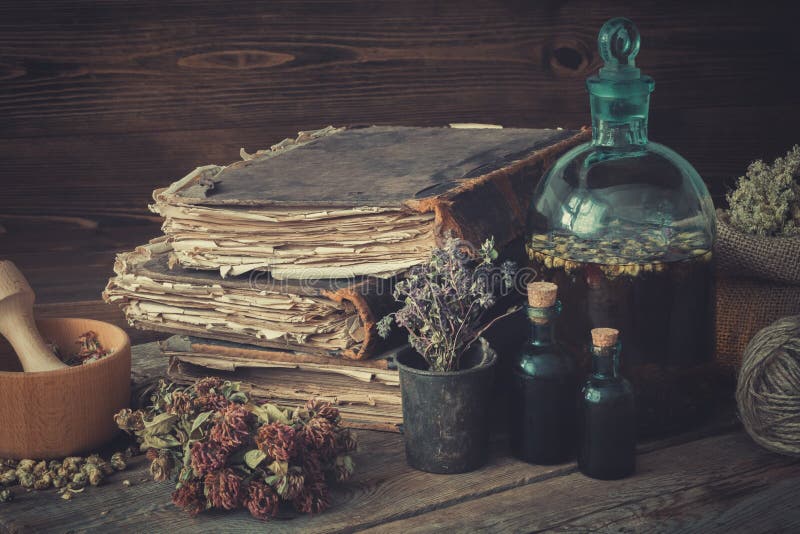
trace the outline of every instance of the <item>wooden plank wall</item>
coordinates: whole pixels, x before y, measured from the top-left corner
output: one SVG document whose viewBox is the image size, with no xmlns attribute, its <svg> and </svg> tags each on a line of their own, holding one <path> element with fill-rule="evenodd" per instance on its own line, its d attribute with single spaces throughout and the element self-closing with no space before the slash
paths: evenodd
<svg viewBox="0 0 800 534">
<path fill-rule="evenodd" d="M 471 121 L 534 127 L 578 127 L 590 121 L 584 79 L 599 68 L 595 33 L 608 17 L 626 14 L 637 23 L 644 37 L 638 64 L 658 82 L 652 102 L 650 137 L 676 149 L 696 165 L 717 197 L 752 158 L 777 156 L 800 139 L 792 130 L 799 117 L 797 9 L 792 2 L 527 1 L 326 1 L 322 0 L 74 2 L 29 1 L 0 4 L 0 257 L 13 259 L 26 271 L 48 313 L 66 313 L 64 302 L 80 303 L 75 313 L 112 316 L 97 302 L 116 251 L 131 247 L 158 233 L 159 223 L 146 209 L 151 190 L 183 175 L 196 165 L 235 161 L 240 147 L 259 149 L 301 130 L 332 124 L 360 123 L 426 125 Z"/>
</svg>

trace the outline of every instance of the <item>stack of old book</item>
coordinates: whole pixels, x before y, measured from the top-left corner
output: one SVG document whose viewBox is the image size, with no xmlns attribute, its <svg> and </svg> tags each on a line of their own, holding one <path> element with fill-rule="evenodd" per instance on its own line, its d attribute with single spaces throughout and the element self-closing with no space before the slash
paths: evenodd
<svg viewBox="0 0 800 534">
<path fill-rule="evenodd" d="M 106 301 L 119 304 L 134 327 L 176 334 L 161 344 L 164 354 L 170 357 L 169 376 L 180 383 L 213 373 L 241 382 L 256 396 L 291 405 L 315 395 L 335 401 L 350 425 L 393 429 L 402 421 L 399 381 L 392 358 L 403 342 L 400 333 L 383 341 L 377 334 L 374 323 L 396 308 L 391 294 L 395 279 L 424 260 L 443 237 L 451 234 L 476 244 L 493 235 L 498 248 L 518 243 L 524 229 L 527 204 L 542 173 L 565 151 L 586 139 L 586 131 L 448 127 L 428 128 L 375 126 L 364 128 L 327 128 L 289 139 L 251 155 L 242 151 L 242 161 L 226 166 L 202 166 L 168 187 L 154 191 L 152 210 L 164 217 L 163 236 L 116 258 L 115 273 L 104 293 Z"/>
</svg>

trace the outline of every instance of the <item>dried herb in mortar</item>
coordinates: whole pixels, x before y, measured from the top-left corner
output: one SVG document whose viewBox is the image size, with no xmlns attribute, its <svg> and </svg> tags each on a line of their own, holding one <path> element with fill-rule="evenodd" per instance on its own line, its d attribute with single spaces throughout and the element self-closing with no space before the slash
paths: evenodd
<svg viewBox="0 0 800 534">
<path fill-rule="evenodd" d="M 53 343 L 50 343 L 51 350 L 66 364 L 70 366 L 76 366 L 96 361 L 110 355 L 114 352 L 105 348 L 101 343 L 96 332 L 92 331 L 88 331 L 81 335 L 76 342 L 79 348 L 77 352 L 67 357 L 62 356 L 60 348 Z"/>
</svg>

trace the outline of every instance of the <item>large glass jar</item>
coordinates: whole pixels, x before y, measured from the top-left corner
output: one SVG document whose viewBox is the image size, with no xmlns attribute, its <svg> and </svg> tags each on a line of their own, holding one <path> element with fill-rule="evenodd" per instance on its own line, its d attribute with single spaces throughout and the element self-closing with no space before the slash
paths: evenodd
<svg viewBox="0 0 800 534">
<path fill-rule="evenodd" d="M 639 49 L 639 32 L 629 20 L 620 18 L 608 21 L 599 32 L 599 51 L 605 62 L 598 75 L 587 79 L 592 115 L 593 140 L 566 153 L 540 182 L 528 213 L 527 253 L 540 278 L 559 285 L 563 308 L 558 337 L 577 354 L 588 369 L 587 336 L 592 328 L 609 327 L 622 331 L 626 357 L 624 371 L 636 388 L 640 435 L 653 435 L 686 427 L 703 418 L 712 404 L 711 363 L 713 350 L 714 316 L 712 250 L 715 238 L 714 209 L 707 188 L 695 169 L 675 151 L 647 139 L 649 96 L 655 86 L 652 78 L 640 74 L 633 61 Z"/>
</svg>

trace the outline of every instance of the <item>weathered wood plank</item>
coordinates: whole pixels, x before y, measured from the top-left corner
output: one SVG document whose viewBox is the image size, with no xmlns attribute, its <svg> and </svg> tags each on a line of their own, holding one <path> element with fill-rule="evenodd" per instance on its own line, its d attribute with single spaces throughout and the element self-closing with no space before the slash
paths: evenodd
<svg viewBox="0 0 800 534">
<path fill-rule="evenodd" d="M 302 531 L 327 532 L 344 531 L 376 526 L 429 511 L 443 509 L 466 502 L 480 502 L 488 496 L 521 486 L 542 484 L 555 477 L 568 476 L 575 472 L 574 464 L 547 467 L 529 465 L 510 458 L 502 441 L 496 443 L 490 464 L 477 472 L 450 476 L 433 475 L 413 470 L 405 464 L 402 437 L 395 434 L 364 431 L 359 433 L 361 447 L 356 457 L 357 473 L 353 481 L 337 487 L 333 494 L 333 508 L 324 515 L 272 522 L 269 528 L 284 532 Z M 0 531 L 88 530 L 111 527 L 137 531 L 249 530 L 258 526 L 246 513 L 226 514 L 207 514 L 195 519 L 174 508 L 169 501 L 170 484 L 146 481 L 145 466 L 140 458 L 124 476 L 137 483 L 125 489 L 114 482 L 124 475 L 117 476 L 106 489 L 98 488 L 64 504 L 53 492 L 24 494 L 9 508 L 14 514 L 0 515 Z M 159 374 L 165 364 L 152 344 L 134 348 L 134 376 L 139 383 Z M 724 421 L 723 426 L 642 446 L 642 451 L 650 451 L 695 439 L 698 435 L 730 428 Z"/>
<path fill-rule="evenodd" d="M 476 530 L 484 529 L 494 532 L 531 532 L 549 530 L 576 532 L 599 530 L 627 531 L 693 530 L 701 532 L 724 531 L 734 527 L 741 532 L 739 521 L 746 522 L 760 531 L 800 522 L 800 511 L 795 501 L 783 499 L 768 506 L 776 512 L 773 518 L 762 515 L 768 496 L 773 496 L 778 483 L 783 490 L 795 492 L 800 488 L 800 461 L 769 453 L 759 448 L 742 431 L 653 451 L 639 456 L 637 475 L 628 479 L 617 481 L 597 481 L 574 472 L 446 508 L 377 527 L 376 532 L 418 532 Z"/>
</svg>

